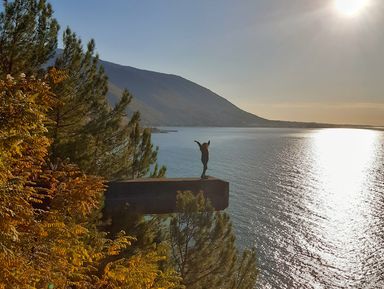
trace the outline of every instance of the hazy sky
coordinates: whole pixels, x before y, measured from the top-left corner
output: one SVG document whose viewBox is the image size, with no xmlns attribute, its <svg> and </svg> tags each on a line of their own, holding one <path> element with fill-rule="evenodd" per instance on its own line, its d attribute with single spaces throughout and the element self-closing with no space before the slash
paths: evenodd
<svg viewBox="0 0 384 289">
<path fill-rule="evenodd" d="M 348 16 L 335 9 L 334 0 L 124 0 L 103 1 L 96 0 L 53 0 L 55 15 L 63 28 L 68 25 L 85 41 L 94 37 L 101 59 L 140 68 L 179 75 L 206 87 L 226 98 L 241 108 L 267 118 L 289 120 L 384 125 L 384 0 L 368 0 L 367 6 L 353 16 Z"/>
</svg>

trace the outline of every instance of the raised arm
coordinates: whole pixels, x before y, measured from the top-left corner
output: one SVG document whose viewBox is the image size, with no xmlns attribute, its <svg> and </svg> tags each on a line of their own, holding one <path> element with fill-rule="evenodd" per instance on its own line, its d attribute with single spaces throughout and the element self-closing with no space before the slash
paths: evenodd
<svg viewBox="0 0 384 289">
<path fill-rule="evenodd" d="M 199 146 L 201 149 L 201 143 L 195 140 L 194 142 L 196 142 Z"/>
</svg>

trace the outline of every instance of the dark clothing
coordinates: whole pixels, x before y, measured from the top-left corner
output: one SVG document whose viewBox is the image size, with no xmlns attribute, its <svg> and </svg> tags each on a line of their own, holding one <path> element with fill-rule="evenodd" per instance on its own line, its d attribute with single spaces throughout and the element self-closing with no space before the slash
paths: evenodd
<svg viewBox="0 0 384 289">
<path fill-rule="evenodd" d="M 201 144 L 197 141 L 195 141 L 199 146 L 201 153 L 201 160 L 203 164 L 203 171 L 201 177 L 202 178 L 206 178 L 206 176 L 205 174 L 207 169 L 208 169 L 207 165 L 209 160 L 209 153 L 208 149 L 210 142 Z"/>
<path fill-rule="evenodd" d="M 205 148 L 205 149 L 201 147 L 200 149 L 202 154 L 201 159 L 202 162 L 205 166 L 208 163 L 209 159 L 209 155 L 208 148 Z"/>
</svg>

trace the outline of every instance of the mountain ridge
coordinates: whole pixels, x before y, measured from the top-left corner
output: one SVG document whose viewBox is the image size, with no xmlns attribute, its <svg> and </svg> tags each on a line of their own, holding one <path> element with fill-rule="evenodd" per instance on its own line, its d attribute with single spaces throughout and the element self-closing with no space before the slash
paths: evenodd
<svg viewBox="0 0 384 289">
<path fill-rule="evenodd" d="M 245 111 L 218 94 L 209 89 L 178 75 L 152 71 L 106 61 L 99 59 L 100 65 L 103 66 L 109 82 L 109 88 L 107 96 L 110 103 L 113 105 L 118 102 L 125 88 L 134 96 L 132 102 L 128 107 L 127 112 L 130 116 L 134 111 L 139 111 L 141 116 L 141 123 L 145 126 L 155 127 L 164 126 L 239 127 L 335 127 L 335 125 L 310 122 L 298 122 L 275 120 L 270 120 Z M 47 63 L 47 66 L 54 65 L 54 58 Z M 62 52 L 62 49 L 57 49 L 56 56 Z"/>
<path fill-rule="evenodd" d="M 109 78 L 110 86 L 110 90 L 108 94 L 110 100 L 113 104 L 118 100 L 119 96 L 125 87 L 133 94 L 134 98 L 130 110 L 139 110 L 142 116 L 142 120 L 145 125 L 160 126 L 250 126 L 265 125 L 270 121 L 264 118 L 246 112 L 219 95 L 208 89 L 187 79 L 177 75 L 151 71 L 100 60 L 100 62 Z"/>
</svg>

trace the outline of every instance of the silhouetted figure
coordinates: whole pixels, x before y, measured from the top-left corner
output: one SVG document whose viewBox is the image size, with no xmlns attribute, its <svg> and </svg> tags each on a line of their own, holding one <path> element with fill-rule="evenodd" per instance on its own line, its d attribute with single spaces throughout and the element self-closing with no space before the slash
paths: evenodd
<svg viewBox="0 0 384 289">
<path fill-rule="evenodd" d="M 208 177 L 205 175 L 207 168 L 208 170 L 207 164 L 209 160 L 209 153 L 208 148 L 210 144 L 210 141 L 207 142 L 209 143 L 204 143 L 202 144 L 199 142 L 195 140 L 195 141 L 199 146 L 201 153 L 201 160 L 203 164 L 203 171 L 201 177 L 202 179 L 206 179 Z"/>
</svg>

